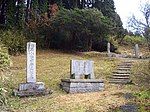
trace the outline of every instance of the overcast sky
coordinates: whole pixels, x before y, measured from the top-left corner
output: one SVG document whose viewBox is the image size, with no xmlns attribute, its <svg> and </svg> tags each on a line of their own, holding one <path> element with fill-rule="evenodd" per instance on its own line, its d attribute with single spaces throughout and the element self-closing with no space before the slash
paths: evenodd
<svg viewBox="0 0 150 112">
<path fill-rule="evenodd" d="M 127 28 L 127 24 L 128 18 L 132 16 L 133 13 L 136 17 L 141 18 L 142 16 L 142 15 L 139 10 L 140 10 L 140 4 L 141 4 L 147 1 L 150 2 L 150 0 L 114 0 L 117 13 L 119 14 L 123 23 L 124 28 Z"/>
</svg>

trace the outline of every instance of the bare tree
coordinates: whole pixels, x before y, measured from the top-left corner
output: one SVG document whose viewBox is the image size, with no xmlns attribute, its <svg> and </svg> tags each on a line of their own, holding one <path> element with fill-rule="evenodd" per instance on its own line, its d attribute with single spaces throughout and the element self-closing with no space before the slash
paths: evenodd
<svg viewBox="0 0 150 112">
<path fill-rule="evenodd" d="M 142 12 L 143 18 L 144 19 L 139 19 L 133 15 L 132 16 L 129 20 L 128 24 L 130 28 L 131 28 L 135 31 L 140 33 L 141 34 L 146 38 L 148 43 L 149 43 L 149 50 L 150 48 L 150 2 L 146 1 L 148 2 L 146 2 L 143 4 L 141 4 L 140 9 L 141 14 Z"/>
</svg>

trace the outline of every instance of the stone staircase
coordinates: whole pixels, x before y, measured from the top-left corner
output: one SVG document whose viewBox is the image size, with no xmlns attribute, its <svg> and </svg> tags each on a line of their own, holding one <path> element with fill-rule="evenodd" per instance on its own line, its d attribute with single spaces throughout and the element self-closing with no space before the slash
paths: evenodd
<svg viewBox="0 0 150 112">
<path fill-rule="evenodd" d="M 126 84 L 131 83 L 131 81 L 130 77 L 131 71 L 132 61 L 126 61 L 122 62 L 122 63 L 118 65 L 117 70 L 113 72 L 113 74 L 110 78 L 110 82 L 109 80 L 110 83 L 119 84 Z"/>
</svg>

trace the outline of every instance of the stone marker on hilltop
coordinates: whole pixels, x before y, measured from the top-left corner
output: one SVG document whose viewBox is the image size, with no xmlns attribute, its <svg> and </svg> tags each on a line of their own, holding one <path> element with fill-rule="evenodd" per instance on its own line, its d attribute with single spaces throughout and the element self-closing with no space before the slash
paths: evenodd
<svg viewBox="0 0 150 112">
<path fill-rule="evenodd" d="M 139 58 L 140 57 L 139 54 L 139 48 L 138 44 L 136 44 L 134 49 L 135 57 L 135 58 Z"/>
<path fill-rule="evenodd" d="M 107 46 L 107 53 L 110 58 L 111 56 L 110 47 L 110 43 L 108 41 Z"/>
<path fill-rule="evenodd" d="M 16 90 L 14 90 L 14 92 L 15 96 L 19 96 L 21 97 L 25 96 L 40 95 L 45 95 L 50 93 L 50 91 L 46 90 L 45 85 L 43 82 L 36 82 L 36 43 L 32 42 L 28 42 L 27 45 L 27 72 L 26 83 L 23 83 L 19 84 L 19 88 Z"/>
<path fill-rule="evenodd" d="M 93 67 L 93 63 L 95 62 L 88 60 L 71 60 L 71 64 L 70 79 L 62 79 L 61 82 L 60 86 L 61 84 L 62 89 L 69 93 L 79 93 L 88 92 L 99 91 L 104 89 L 104 85 L 103 81 L 99 80 L 100 79 L 95 79 Z"/>
</svg>

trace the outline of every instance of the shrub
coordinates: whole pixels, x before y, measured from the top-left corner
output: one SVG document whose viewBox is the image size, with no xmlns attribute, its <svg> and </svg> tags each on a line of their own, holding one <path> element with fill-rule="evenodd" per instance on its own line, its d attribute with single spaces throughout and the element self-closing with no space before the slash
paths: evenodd
<svg viewBox="0 0 150 112">
<path fill-rule="evenodd" d="M 110 32 L 109 28 L 110 26 L 110 21 L 108 18 L 104 17 L 102 13 L 98 10 L 94 8 L 90 9 L 78 9 L 78 8 L 67 10 L 69 9 L 60 8 L 60 9 L 55 15 L 50 17 L 50 18 L 40 15 L 41 18 L 37 19 L 32 18 L 30 22 L 28 23 L 26 31 L 27 33 L 27 37 L 29 37 L 29 40 L 35 41 L 37 43 L 37 47 L 40 48 L 52 48 L 66 50 L 86 51 L 90 51 L 92 49 L 92 45 L 96 43 L 94 42 L 100 41 L 103 39 L 107 38 L 107 36 Z"/>
<path fill-rule="evenodd" d="M 119 45 L 118 44 L 117 38 L 115 41 L 114 36 L 113 38 L 112 36 L 108 38 L 108 41 L 112 44 L 113 44 L 117 49 Z"/>
<path fill-rule="evenodd" d="M 150 99 L 150 90 L 145 90 L 138 93 L 133 94 L 138 98 L 143 99 Z"/>
<path fill-rule="evenodd" d="M 87 51 L 91 50 L 94 39 L 95 40 L 97 41 L 101 39 L 101 38 L 105 38 L 108 33 L 106 25 L 106 20 L 105 18 L 99 10 L 92 8 L 94 9 L 73 9 L 69 10 L 65 9 L 61 9 L 56 16 L 52 22 L 52 28 L 54 32 L 54 34 L 53 34 L 55 37 L 51 38 L 51 47 L 55 47 L 56 46 L 60 48 L 61 49 L 75 50 L 80 51 Z M 56 36 L 58 38 L 55 38 Z"/>
<path fill-rule="evenodd" d="M 3 82 L 6 76 L 7 70 L 9 69 L 7 69 L 10 65 L 10 60 L 8 52 L 8 49 L 2 45 L 1 40 L 0 43 L 0 107 L 2 110 L 1 106 L 2 107 L 7 105 L 7 101 L 6 90 L 4 87 L 4 83 Z"/>
<path fill-rule="evenodd" d="M 21 32 L 8 30 L 9 31 L 3 31 L 1 35 L 0 34 L 0 38 L 3 44 L 8 48 L 9 54 L 13 54 L 14 55 L 18 53 L 23 53 L 25 51 L 26 39 L 22 33 Z"/>
<path fill-rule="evenodd" d="M 0 68 L 6 67 L 10 65 L 10 61 L 9 57 L 7 53 L 0 52 Z"/>
<path fill-rule="evenodd" d="M 132 36 L 126 35 L 128 36 L 125 36 L 123 43 L 126 44 L 130 45 L 141 44 L 145 44 L 146 43 L 146 39 L 144 37 L 138 36 Z"/>
<path fill-rule="evenodd" d="M 10 60 L 7 49 L 5 46 L 4 48 L 2 44 L 0 44 L 0 68 L 3 68 L 11 66 L 10 65 Z"/>
<path fill-rule="evenodd" d="M 7 105 L 7 99 L 6 92 L 7 92 L 4 88 L 0 87 L 0 107 L 3 106 Z"/>
</svg>

